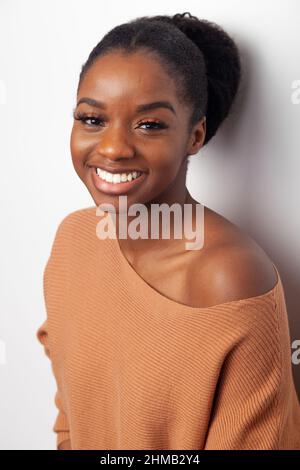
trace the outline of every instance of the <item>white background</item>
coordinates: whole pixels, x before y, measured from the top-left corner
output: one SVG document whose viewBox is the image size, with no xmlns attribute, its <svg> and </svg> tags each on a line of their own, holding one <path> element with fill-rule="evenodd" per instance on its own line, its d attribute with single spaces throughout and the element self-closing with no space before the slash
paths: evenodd
<svg viewBox="0 0 300 470">
<path fill-rule="evenodd" d="M 214 21 L 226 29 L 237 42 L 241 50 L 245 76 L 241 94 L 230 117 L 207 146 L 190 160 L 187 185 L 193 197 L 228 218 L 248 232 L 263 248 L 278 267 L 285 289 L 292 340 L 300 339 L 299 305 L 300 259 L 299 175 L 300 171 L 299 138 L 300 104 L 292 104 L 293 82 L 300 79 L 300 2 L 296 0 L 219 0 L 162 2 L 118 1 L 0 0 L 0 62 L 1 254 L 0 385 L 0 448 L 5 449 L 55 449 L 55 437 L 52 428 L 57 412 L 54 403 L 55 384 L 49 361 L 35 335 L 45 318 L 42 284 L 43 271 L 58 224 L 65 215 L 74 210 L 93 205 L 92 198 L 72 167 L 69 142 L 79 72 L 89 53 L 107 31 L 116 25 L 142 15 L 172 14 L 189 11 L 196 16 Z M 293 365 L 293 374 L 300 392 L 300 365 Z M 294 98 L 300 101 L 300 92 Z"/>
</svg>

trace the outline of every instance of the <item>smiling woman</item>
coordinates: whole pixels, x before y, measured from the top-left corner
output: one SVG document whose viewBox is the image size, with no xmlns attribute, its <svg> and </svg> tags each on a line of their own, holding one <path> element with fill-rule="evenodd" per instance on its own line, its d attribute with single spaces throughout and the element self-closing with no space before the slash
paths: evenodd
<svg viewBox="0 0 300 470">
<path fill-rule="evenodd" d="M 240 76 L 240 65 L 238 51 L 232 39 L 218 26 L 190 15 L 188 19 L 183 15 L 177 14 L 172 18 L 167 16 L 143 17 L 116 27 L 104 36 L 92 51 L 82 68 L 77 91 L 77 104 L 74 110 L 74 124 L 71 139 L 71 150 L 75 170 L 86 185 L 96 203 L 109 202 L 117 205 L 116 198 L 107 196 L 119 194 L 128 194 L 130 204 L 135 200 L 146 202 L 158 198 L 170 203 L 174 200 L 184 203 L 186 196 L 185 184 L 188 156 L 197 153 L 201 147 L 210 140 L 228 113 L 238 88 Z M 116 187 L 113 183 L 122 184 L 118 180 L 110 181 L 111 174 L 131 172 L 137 170 L 146 175 L 142 184 Z M 97 185 L 93 168 L 98 168 L 106 172 L 106 184 Z"/>
<path fill-rule="evenodd" d="M 189 239 L 136 238 L 98 239 L 96 232 L 98 222 L 95 206 L 111 205 L 119 212 L 119 195 L 126 196 L 128 212 L 136 202 L 149 207 L 153 204 L 190 204 L 194 211 L 199 203 L 192 198 L 186 186 L 188 157 L 196 154 L 214 136 L 229 112 L 239 87 L 241 72 L 238 48 L 232 38 L 218 25 L 185 13 L 172 16 L 143 17 L 115 27 L 107 33 L 91 52 L 80 73 L 70 145 L 74 169 L 90 193 L 95 205 L 70 213 L 59 225 L 44 274 L 44 291 L 48 317 L 36 334 L 51 360 L 57 384 L 56 404 L 58 413 L 53 429 L 57 434 L 57 447 L 64 449 L 300 449 L 300 411 L 291 370 L 289 329 L 283 288 L 278 270 L 260 246 L 226 218 L 205 207 L 204 246 L 199 250 L 187 251 L 185 247 Z M 129 213 L 127 219 L 129 225 L 135 216 Z M 149 235 L 155 231 L 148 220 Z"/>
</svg>

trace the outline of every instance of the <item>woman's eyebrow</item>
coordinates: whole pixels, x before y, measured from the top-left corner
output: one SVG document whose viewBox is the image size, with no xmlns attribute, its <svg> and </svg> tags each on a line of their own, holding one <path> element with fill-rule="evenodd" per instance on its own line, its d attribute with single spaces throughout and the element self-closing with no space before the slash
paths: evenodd
<svg viewBox="0 0 300 470">
<path fill-rule="evenodd" d="M 173 112 L 176 116 L 176 112 L 174 108 L 170 102 L 166 101 L 162 100 L 164 101 L 157 101 L 149 103 L 141 104 L 136 107 L 136 112 L 139 113 L 150 110 L 160 108 L 164 108 L 168 109 Z M 86 97 L 82 97 L 77 103 L 77 107 L 82 103 L 86 103 L 92 106 L 106 110 L 107 106 L 103 102 L 90 98 Z"/>
</svg>

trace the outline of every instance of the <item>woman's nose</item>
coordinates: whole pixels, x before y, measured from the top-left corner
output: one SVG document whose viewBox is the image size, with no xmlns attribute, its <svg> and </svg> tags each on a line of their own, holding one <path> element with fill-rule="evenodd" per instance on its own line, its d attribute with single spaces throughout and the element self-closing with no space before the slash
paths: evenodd
<svg viewBox="0 0 300 470">
<path fill-rule="evenodd" d="M 102 157 L 107 159 L 116 160 L 124 158 L 133 158 L 135 155 L 135 150 L 133 144 L 124 130 L 118 129 L 112 129 L 102 134 L 100 139 L 96 146 L 96 150 Z"/>
</svg>

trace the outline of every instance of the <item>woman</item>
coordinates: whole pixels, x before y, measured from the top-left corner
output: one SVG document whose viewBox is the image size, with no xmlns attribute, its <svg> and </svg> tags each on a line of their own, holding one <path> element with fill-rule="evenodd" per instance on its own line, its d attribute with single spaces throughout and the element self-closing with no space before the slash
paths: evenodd
<svg viewBox="0 0 300 470">
<path fill-rule="evenodd" d="M 57 385 L 55 400 L 58 413 L 53 429 L 57 434 L 57 448 L 62 449 L 300 449 L 300 410 L 292 376 L 290 353 L 290 336 L 283 287 L 276 267 L 260 246 L 235 225 L 209 208 L 204 206 L 204 243 L 200 250 L 185 249 L 186 235 L 179 239 L 122 237 L 105 239 L 96 235 L 98 214 L 94 205 L 67 215 L 59 225 L 44 275 L 44 290 L 48 317 L 36 334 L 51 361 Z M 143 17 L 116 27 L 105 35 L 92 51 L 80 74 L 71 140 L 71 153 L 75 170 L 91 194 L 96 206 L 106 204 L 107 212 L 121 213 L 119 195 L 126 196 L 127 207 L 140 203 L 150 210 L 154 204 L 190 204 L 192 208 L 192 224 L 198 226 L 195 211 L 200 204 L 192 198 L 186 187 L 186 174 L 189 156 L 194 155 L 212 138 L 228 114 L 238 90 L 241 74 L 239 53 L 234 41 L 217 25 L 184 13 L 172 16 Z M 147 230 L 151 230 L 151 217 L 147 214 Z"/>
</svg>

